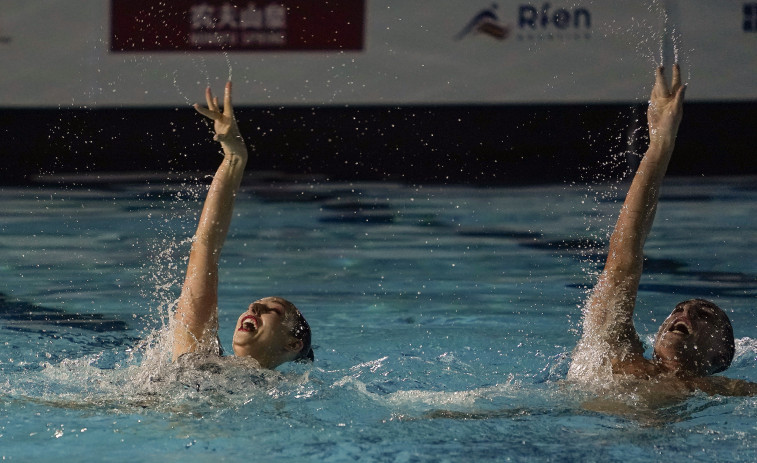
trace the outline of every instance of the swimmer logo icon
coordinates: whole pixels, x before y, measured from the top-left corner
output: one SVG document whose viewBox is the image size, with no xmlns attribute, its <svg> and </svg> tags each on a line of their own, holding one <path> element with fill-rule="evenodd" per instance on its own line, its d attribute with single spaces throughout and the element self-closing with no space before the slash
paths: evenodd
<svg viewBox="0 0 757 463">
<path fill-rule="evenodd" d="M 460 32 L 455 36 L 455 40 L 460 40 L 472 32 L 481 33 L 488 35 L 499 40 L 505 40 L 510 34 L 510 27 L 504 24 L 500 21 L 496 12 L 497 5 L 495 2 L 490 8 L 482 10 L 476 14 Z"/>
</svg>

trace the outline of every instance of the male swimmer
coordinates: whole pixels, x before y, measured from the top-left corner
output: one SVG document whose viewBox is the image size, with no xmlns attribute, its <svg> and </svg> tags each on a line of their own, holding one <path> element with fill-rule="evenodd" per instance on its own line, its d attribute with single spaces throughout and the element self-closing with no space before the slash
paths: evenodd
<svg viewBox="0 0 757 463">
<path fill-rule="evenodd" d="M 248 156 L 247 148 L 237 125 L 231 101 L 231 81 L 226 84 L 222 111 L 209 87 L 206 91 L 207 108 L 195 104 L 194 108 L 201 114 L 214 121 L 215 140 L 221 143 L 224 157 L 213 179 L 206 197 L 192 245 L 185 279 L 172 322 L 173 342 L 172 358 L 176 360 L 186 353 L 220 356 L 221 350 L 218 334 L 218 273 L 219 257 L 230 226 L 236 192 L 240 186 Z M 233 336 L 233 351 L 236 356 L 255 359 L 262 368 L 273 369 L 288 361 L 313 360 L 310 327 L 300 312 L 290 301 L 277 297 L 267 297 L 253 302 L 238 318 Z"/>
<path fill-rule="evenodd" d="M 664 76 L 662 67 L 658 68 L 647 114 L 649 130 L 649 145 L 633 179 L 610 240 L 610 247 L 604 269 L 585 304 L 582 338 L 574 351 L 568 377 L 575 380 L 591 380 L 622 377 L 655 382 L 667 390 L 686 393 L 699 390 L 712 394 L 735 395 L 757 395 L 757 384 L 723 377 L 708 376 L 726 370 L 733 359 L 735 348 L 733 330 L 727 314 L 712 302 L 696 299 L 680 302 L 659 328 L 655 338 L 652 359 L 645 358 L 643 346 L 633 324 L 633 315 L 643 264 L 643 248 L 655 216 L 661 184 L 671 157 L 682 116 L 682 108 L 686 86 L 681 83 L 680 67 L 675 64 L 670 86 Z"/>
</svg>

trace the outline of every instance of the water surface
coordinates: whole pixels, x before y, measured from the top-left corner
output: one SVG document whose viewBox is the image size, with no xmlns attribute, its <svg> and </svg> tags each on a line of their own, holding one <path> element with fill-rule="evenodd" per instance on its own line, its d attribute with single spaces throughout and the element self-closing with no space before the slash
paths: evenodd
<svg viewBox="0 0 757 463">
<path fill-rule="evenodd" d="M 248 184 L 242 192 L 222 258 L 220 295 L 221 341 L 229 351 L 234 320 L 251 300 L 270 295 L 286 296 L 304 312 L 313 329 L 316 360 L 314 365 L 288 365 L 268 374 L 241 369 L 183 372 L 169 365 L 160 331 L 178 291 L 203 191 L 192 181 L 186 184 L 137 183 L 104 186 L 6 188 L 1 190 L 0 293 L 0 456 L 15 461 L 100 460 L 278 461 L 300 458 L 329 461 L 534 461 L 658 461 L 663 458 L 689 458 L 695 461 L 754 461 L 757 457 L 756 398 L 695 397 L 661 409 L 612 414 L 596 412 L 585 405 L 595 397 L 564 382 L 572 349 L 580 335 L 580 304 L 595 275 L 625 186 L 549 186 L 518 188 L 411 186 L 395 184 Z M 647 343 L 675 302 L 693 297 L 711 298 L 731 315 L 737 340 L 736 360 L 726 376 L 757 381 L 757 266 L 757 183 L 754 178 L 704 179 L 667 180 L 655 226 L 646 247 L 648 269 L 642 281 L 635 324 Z"/>
</svg>

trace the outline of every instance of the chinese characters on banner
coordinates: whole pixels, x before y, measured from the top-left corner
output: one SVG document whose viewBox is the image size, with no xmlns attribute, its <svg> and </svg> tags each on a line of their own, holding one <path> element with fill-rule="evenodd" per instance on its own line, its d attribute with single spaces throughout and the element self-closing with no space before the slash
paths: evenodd
<svg viewBox="0 0 757 463">
<path fill-rule="evenodd" d="M 169 2 L 155 2 L 151 0 L 111 0 L 111 51 L 135 51 L 288 50 L 292 51 L 323 50 L 363 50 L 365 0 L 338 0 L 327 2 L 317 2 L 305 0 L 253 1 L 173 0 Z"/>
</svg>

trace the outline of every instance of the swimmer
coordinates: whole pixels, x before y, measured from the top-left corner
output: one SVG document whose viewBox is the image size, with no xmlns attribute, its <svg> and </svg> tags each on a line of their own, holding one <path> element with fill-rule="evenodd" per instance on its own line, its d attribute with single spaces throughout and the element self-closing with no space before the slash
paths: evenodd
<svg viewBox="0 0 757 463">
<path fill-rule="evenodd" d="M 221 143 L 224 157 L 212 181 L 206 197 L 192 245 L 184 283 L 172 321 L 173 341 L 173 361 L 188 353 L 220 356 L 222 351 L 218 337 L 218 273 L 219 257 L 230 226 L 235 197 L 241 183 L 248 156 L 248 150 L 237 125 L 231 101 L 231 81 L 226 84 L 222 111 L 210 88 L 206 89 L 207 108 L 196 104 L 194 108 L 201 114 L 214 121 L 215 140 Z M 287 361 L 313 361 L 310 327 L 294 304 L 280 297 L 267 297 L 254 301 L 238 318 L 233 333 L 233 351 L 236 357 L 255 359 L 262 368 L 273 369 Z"/>
<path fill-rule="evenodd" d="M 605 266 L 584 307 L 583 336 L 574 352 L 568 377 L 577 380 L 600 380 L 609 377 L 641 380 L 656 384 L 658 391 L 688 393 L 698 390 L 711 394 L 736 395 L 757 395 L 757 384 L 711 375 L 728 369 L 734 356 L 735 346 L 732 326 L 726 313 L 712 302 L 699 299 L 690 300 L 679 303 L 661 325 L 655 337 L 652 359 L 643 357 L 644 347 L 633 324 L 633 314 L 643 266 L 643 248 L 655 216 L 661 184 L 673 151 L 679 125 L 682 118 L 682 108 L 686 86 L 681 83 L 680 67 L 676 64 L 673 68 L 672 83 L 668 84 L 661 67 L 657 69 L 648 109 L 649 145 L 633 179 L 610 240 L 610 246 Z"/>
</svg>

